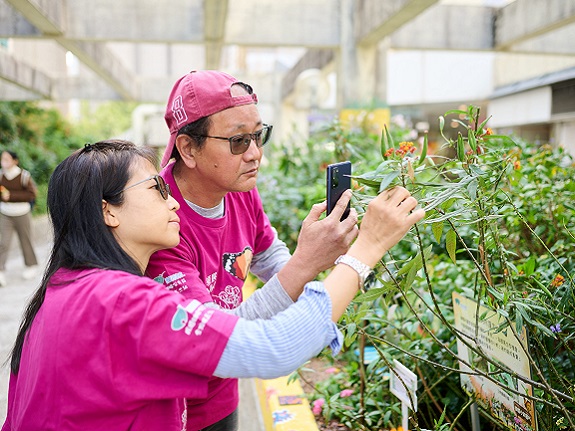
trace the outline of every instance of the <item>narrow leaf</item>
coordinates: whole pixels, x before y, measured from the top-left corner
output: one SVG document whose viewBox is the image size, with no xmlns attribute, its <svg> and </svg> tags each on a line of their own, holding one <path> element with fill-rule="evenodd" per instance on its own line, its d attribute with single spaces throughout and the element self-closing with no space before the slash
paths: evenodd
<svg viewBox="0 0 575 431">
<path fill-rule="evenodd" d="M 453 262 L 456 263 L 456 257 L 455 253 L 456 249 L 456 235 L 454 230 L 451 229 L 447 232 L 446 237 L 446 247 L 448 254 Z"/>
<path fill-rule="evenodd" d="M 468 141 L 471 149 L 474 153 L 476 152 L 477 144 L 475 134 L 473 131 L 474 130 L 469 129 L 468 132 Z"/>
<path fill-rule="evenodd" d="M 421 266 L 417 265 L 420 267 L 419 268 L 414 264 L 410 269 L 408 273 L 403 286 L 405 290 L 409 289 L 412 285 L 416 277 L 417 273 Z"/>
<path fill-rule="evenodd" d="M 387 142 L 384 129 L 382 129 L 381 133 L 380 146 L 380 150 L 383 158 L 388 149 Z"/>
<path fill-rule="evenodd" d="M 460 132 L 458 132 L 457 145 L 457 156 L 459 160 L 459 161 L 464 162 L 465 158 L 465 149 L 462 136 Z"/>
<path fill-rule="evenodd" d="M 354 301 L 359 303 L 376 300 L 391 289 L 385 287 L 383 288 L 373 288 L 364 293 L 363 293 L 355 298 Z"/>
<path fill-rule="evenodd" d="M 379 193 L 383 192 L 386 188 L 387 189 L 390 184 L 399 176 L 400 172 L 398 171 L 394 171 L 390 173 L 383 177 L 379 187 Z"/>
<path fill-rule="evenodd" d="M 444 130 L 445 120 L 443 116 L 439 116 L 439 128 L 441 136 L 447 141 L 449 142 L 449 139 L 446 138 L 443 131 Z"/>
<path fill-rule="evenodd" d="M 490 116 L 484 120 L 479 126 L 478 131 L 481 132 L 484 128 L 487 123 L 491 118 L 491 116 Z"/>
<path fill-rule="evenodd" d="M 396 145 L 395 144 L 391 135 L 386 125 L 384 125 L 384 129 L 386 141 L 386 145 L 388 149 L 391 148 L 392 148 Z"/>
<path fill-rule="evenodd" d="M 422 164 L 425 161 L 428 149 L 428 134 L 426 133 L 425 132 L 423 144 L 420 156 L 417 164 L 418 166 Z"/>
</svg>

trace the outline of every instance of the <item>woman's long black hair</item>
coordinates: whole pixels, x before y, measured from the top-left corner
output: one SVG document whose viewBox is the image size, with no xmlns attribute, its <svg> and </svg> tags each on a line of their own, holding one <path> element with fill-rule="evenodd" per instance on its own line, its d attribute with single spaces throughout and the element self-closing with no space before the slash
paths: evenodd
<svg viewBox="0 0 575 431">
<path fill-rule="evenodd" d="M 119 140 L 108 140 L 86 145 L 83 149 L 76 151 L 56 167 L 50 179 L 47 196 L 48 213 L 53 227 L 54 242 L 49 261 L 39 288 L 27 305 L 11 355 L 10 364 L 12 373 L 18 373 L 24 340 L 29 329 L 44 300 L 47 286 L 52 275 L 60 268 L 75 269 L 96 268 L 120 270 L 134 274 L 142 275 L 139 265 L 120 247 L 110 228 L 104 223 L 102 200 L 114 205 L 122 205 L 124 197 L 122 192 L 129 180 L 135 164 L 143 158 L 156 165 L 155 155 L 152 150 L 137 146 L 130 142 Z"/>
</svg>

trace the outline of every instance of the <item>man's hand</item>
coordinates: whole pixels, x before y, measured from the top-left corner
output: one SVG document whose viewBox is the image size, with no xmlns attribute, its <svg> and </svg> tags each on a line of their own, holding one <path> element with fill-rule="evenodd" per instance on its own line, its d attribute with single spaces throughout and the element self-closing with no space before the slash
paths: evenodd
<svg viewBox="0 0 575 431">
<path fill-rule="evenodd" d="M 347 218 L 340 222 L 341 217 L 344 212 L 351 197 L 351 191 L 347 190 L 340 198 L 330 215 L 321 220 L 318 219 L 326 209 L 326 203 L 315 204 L 303 222 L 298 239 L 298 244 L 293 257 L 300 259 L 309 267 L 309 281 L 314 279 L 319 273 L 332 267 L 336 258 L 347 251 L 351 244 L 358 234 L 357 222 L 358 218 L 357 212 L 352 208 Z"/>
<path fill-rule="evenodd" d="M 358 217 L 355 209 L 351 209 L 348 217 L 342 221 L 339 221 L 346 208 L 351 198 L 351 191 L 347 190 L 340 198 L 330 215 L 321 220 L 319 218 L 326 209 L 326 203 L 315 204 L 308 215 L 304 220 L 299 234 L 297 247 L 292 257 L 277 275 L 286 292 L 295 300 L 303 290 L 304 284 L 316 278 L 319 273 L 332 267 L 336 258 L 340 255 L 346 253 L 352 242 L 358 235 L 357 221 Z"/>
</svg>

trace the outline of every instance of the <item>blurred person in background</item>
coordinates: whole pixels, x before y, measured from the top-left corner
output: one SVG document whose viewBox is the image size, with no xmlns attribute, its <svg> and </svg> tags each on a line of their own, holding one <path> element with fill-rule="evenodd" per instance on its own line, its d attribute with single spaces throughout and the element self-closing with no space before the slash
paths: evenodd
<svg viewBox="0 0 575 431">
<path fill-rule="evenodd" d="M 180 206 L 178 213 L 181 219 L 180 244 L 174 248 L 159 251 L 151 257 L 146 274 L 187 297 L 247 319 L 268 319 L 292 305 L 302 292 L 305 284 L 315 279 L 319 273 L 332 267 L 339 256 L 345 253 L 357 235 L 357 212 L 353 209 L 345 220 L 340 222 L 340 214 L 332 213 L 320 221 L 327 204 L 315 204 L 303 222 L 293 256 L 272 227 L 263 207 L 256 185 L 265 145 L 270 139 L 272 126 L 264 123 L 257 108 L 257 97 L 250 85 L 220 71 L 191 71 L 176 82 L 169 97 L 164 117 L 171 135 L 161 163 L 162 175 Z M 206 399 L 188 401 L 188 431 L 237 431 L 238 383 L 236 379 L 222 379 L 214 377 L 210 382 Z M 243 302 L 242 288 L 250 272 L 266 283 L 262 289 L 258 289 L 250 299 L 251 306 Z M 351 197 L 350 193 L 341 198 L 346 206 Z"/>
<path fill-rule="evenodd" d="M 19 167 L 19 160 L 17 154 L 12 151 L 4 150 L 1 154 L 0 187 L 0 286 L 6 286 L 7 282 L 5 271 L 6 263 L 11 244 L 13 233 L 17 232 L 26 268 L 22 273 L 23 279 L 32 279 L 36 273 L 38 264 L 31 237 L 31 219 L 32 203 L 36 199 L 37 187 L 29 172 Z"/>
</svg>

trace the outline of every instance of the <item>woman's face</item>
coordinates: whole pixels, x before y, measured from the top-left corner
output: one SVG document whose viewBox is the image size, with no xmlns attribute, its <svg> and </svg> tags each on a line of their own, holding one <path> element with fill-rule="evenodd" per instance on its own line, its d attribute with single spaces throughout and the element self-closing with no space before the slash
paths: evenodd
<svg viewBox="0 0 575 431">
<path fill-rule="evenodd" d="M 153 165 L 145 159 L 140 159 L 132 168 L 131 176 L 124 190 L 124 201 L 122 205 L 116 206 L 104 203 L 104 215 L 106 222 L 112 229 L 119 243 L 126 252 L 133 257 L 145 271 L 149 258 L 155 251 L 176 246 L 179 242 L 179 218 L 176 213 L 179 208 L 178 202 L 170 195 L 166 201 L 162 196 L 159 190 L 158 184 L 153 177 L 158 174 Z"/>
<path fill-rule="evenodd" d="M 0 162 L 2 170 L 7 170 L 11 168 L 15 165 L 17 164 L 17 162 L 8 152 L 4 151 L 1 156 Z"/>
</svg>

